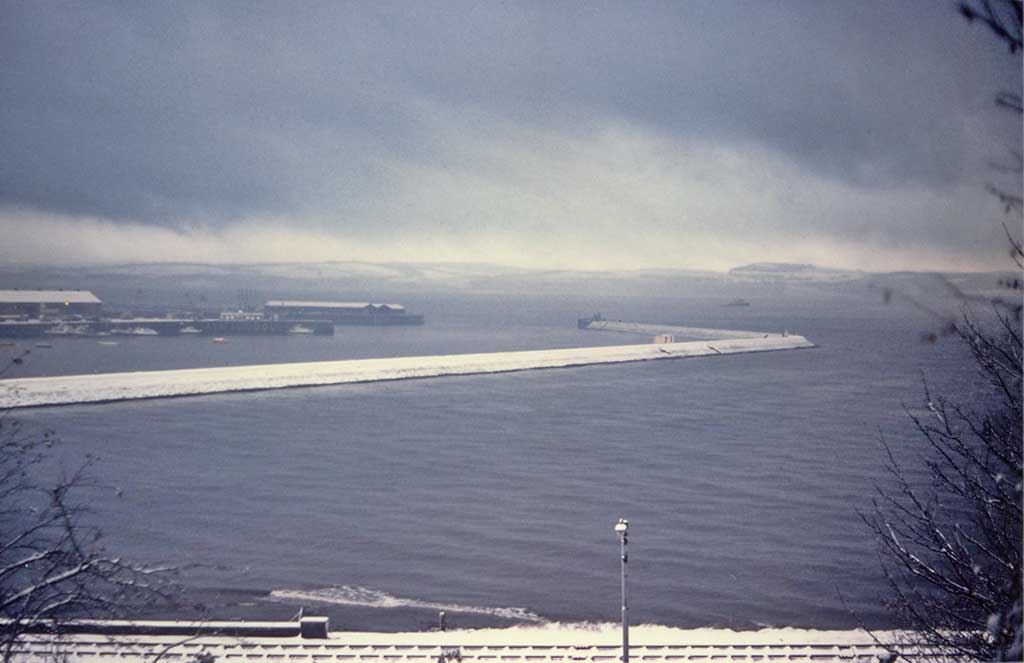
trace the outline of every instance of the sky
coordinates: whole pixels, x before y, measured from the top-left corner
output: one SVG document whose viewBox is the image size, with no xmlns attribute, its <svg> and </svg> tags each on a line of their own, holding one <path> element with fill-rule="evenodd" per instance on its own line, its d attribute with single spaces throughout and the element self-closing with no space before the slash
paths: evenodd
<svg viewBox="0 0 1024 663">
<path fill-rule="evenodd" d="M 1007 218 L 986 185 L 1020 189 L 1017 177 L 1002 170 L 1021 146 L 1021 118 L 993 104 L 998 91 L 1021 92 L 1021 61 L 979 24 L 969 25 L 946 0 L 852 1 L 497 2 L 27 2 L 0 0 L 0 261 L 9 263 L 389 261 L 494 263 L 541 269 L 726 269 L 754 261 L 798 262 L 862 270 L 994 270 L 1011 268 L 1002 224 Z"/>
</svg>

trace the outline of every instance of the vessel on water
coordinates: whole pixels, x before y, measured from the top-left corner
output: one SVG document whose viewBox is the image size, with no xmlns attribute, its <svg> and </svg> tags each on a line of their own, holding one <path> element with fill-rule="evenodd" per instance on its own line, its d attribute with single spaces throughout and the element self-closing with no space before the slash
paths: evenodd
<svg viewBox="0 0 1024 663">
<path fill-rule="evenodd" d="M 296 324 L 288 329 L 288 334 L 313 334 L 314 330 L 311 328 L 300 324 Z"/>
<path fill-rule="evenodd" d="M 88 333 L 84 327 L 66 324 L 59 324 L 44 331 L 44 335 L 61 336 L 86 336 Z"/>
<path fill-rule="evenodd" d="M 230 319 L 210 318 L 198 319 L 190 318 L 109 318 L 86 321 L 58 320 L 0 320 L 0 338 L 77 336 L 88 337 L 117 336 L 144 336 L 173 337 L 181 335 L 201 336 L 237 336 L 286 335 L 292 327 L 299 325 L 312 330 L 312 334 L 329 336 L 334 334 L 334 323 L 329 320 L 312 318 L 270 319 Z"/>
<path fill-rule="evenodd" d="M 748 307 L 751 305 L 750 302 L 742 298 L 737 298 L 733 300 L 723 305 L 723 306 L 728 307 Z"/>
</svg>

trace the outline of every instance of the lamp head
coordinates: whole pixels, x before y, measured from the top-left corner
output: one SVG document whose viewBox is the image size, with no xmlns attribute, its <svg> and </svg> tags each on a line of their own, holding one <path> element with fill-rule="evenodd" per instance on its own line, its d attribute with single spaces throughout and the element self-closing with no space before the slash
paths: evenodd
<svg viewBox="0 0 1024 663">
<path fill-rule="evenodd" d="M 625 534 L 628 529 L 628 519 L 620 518 L 614 527 L 614 531 L 620 534 Z"/>
</svg>

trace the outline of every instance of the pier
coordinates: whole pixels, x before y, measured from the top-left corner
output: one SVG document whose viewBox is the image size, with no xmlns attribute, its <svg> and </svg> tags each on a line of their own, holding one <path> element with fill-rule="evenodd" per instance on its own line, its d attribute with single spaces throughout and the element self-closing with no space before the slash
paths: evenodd
<svg viewBox="0 0 1024 663">
<path fill-rule="evenodd" d="M 588 318 L 579 318 L 577 322 L 578 328 L 584 330 L 617 332 L 650 336 L 667 335 L 694 340 L 736 339 L 743 338 L 750 339 L 774 337 L 784 337 L 783 333 L 749 331 L 741 330 L 732 330 L 631 322 L 618 320 L 614 321 L 604 319 L 599 314 Z"/>
<path fill-rule="evenodd" d="M 575 348 L 563 349 L 404 357 L 240 366 L 12 379 L 0 380 L 0 409 L 208 394 L 447 376 L 485 374 L 538 369 L 564 368 L 594 365 L 812 348 L 814 344 L 799 335 L 773 335 L 760 338 Z"/>
</svg>

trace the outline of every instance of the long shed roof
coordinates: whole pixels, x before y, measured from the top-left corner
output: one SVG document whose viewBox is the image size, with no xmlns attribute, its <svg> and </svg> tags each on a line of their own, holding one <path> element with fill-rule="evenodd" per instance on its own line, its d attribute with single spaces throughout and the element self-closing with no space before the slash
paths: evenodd
<svg viewBox="0 0 1024 663">
<path fill-rule="evenodd" d="M 98 304 L 103 303 L 92 292 L 83 290 L 0 290 L 0 303 L 23 303 L 30 304 L 34 303 L 55 304 L 83 303 Z"/>
</svg>

